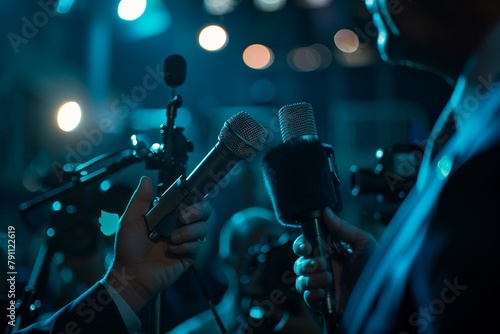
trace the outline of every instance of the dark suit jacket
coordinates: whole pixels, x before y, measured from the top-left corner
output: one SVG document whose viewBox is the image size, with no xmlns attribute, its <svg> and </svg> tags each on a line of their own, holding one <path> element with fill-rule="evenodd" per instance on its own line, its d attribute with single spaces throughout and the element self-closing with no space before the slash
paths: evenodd
<svg viewBox="0 0 500 334">
<path fill-rule="evenodd" d="M 102 333 L 127 333 L 127 330 L 116 305 L 105 287 L 99 283 L 96 284 L 75 300 L 67 305 L 56 313 L 50 319 L 35 323 L 14 333 L 19 334 L 52 333 L 57 334 L 62 333 L 66 334 L 89 333 L 95 334 Z"/>
<path fill-rule="evenodd" d="M 474 92 L 485 94 L 491 91 L 490 99 L 481 101 L 479 110 L 468 113 L 462 112 L 458 130 L 433 160 L 424 160 L 419 173 L 419 180 L 399 209 L 380 240 L 380 248 L 373 255 L 358 281 L 349 301 L 342 320 L 343 332 L 348 333 L 500 333 L 500 285 L 495 273 L 500 261 L 500 91 L 500 83 L 487 88 L 471 89 L 465 101 L 476 102 Z"/>
</svg>

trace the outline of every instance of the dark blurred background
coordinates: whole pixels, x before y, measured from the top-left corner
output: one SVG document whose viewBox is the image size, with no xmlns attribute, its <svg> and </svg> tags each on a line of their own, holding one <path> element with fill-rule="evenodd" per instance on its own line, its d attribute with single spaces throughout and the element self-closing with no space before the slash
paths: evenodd
<svg viewBox="0 0 500 334">
<path fill-rule="evenodd" d="M 186 80 L 174 91 L 184 99 L 175 121 L 195 147 L 188 160 L 187 171 L 191 171 L 213 146 L 224 121 L 239 111 L 246 111 L 271 131 L 270 147 L 281 140 L 276 121 L 277 110 L 285 104 L 302 101 L 310 102 L 313 106 L 320 139 L 334 146 L 341 180 L 343 210 L 339 214 L 352 222 L 368 229 L 378 238 L 412 182 L 407 166 L 398 166 L 398 159 L 414 154 L 420 148 L 451 90 L 442 80 L 430 74 L 384 63 L 377 52 L 376 31 L 362 1 L 324 0 L 253 1 L 249 0 L 217 1 L 174 1 L 148 0 L 145 11 L 135 20 L 124 20 L 117 14 L 119 0 L 41 0 L 37 1 L 1 1 L 0 12 L 2 41 L 0 45 L 0 138 L 4 152 L 0 167 L 0 240 L 4 252 L 8 225 L 16 228 L 16 259 L 18 292 L 24 287 L 33 271 L 41 247 L 49 240 L 52 251 L 47 284 L 43 284 L 42 315 L 57 309 L 102 276 L 112 251 L 113 237 L 101 232 L 99 221 L 102 213 L 121 215 L 142 174 L 158 180 L 158 170 L 147 169 L 144 161 L 139 161 L 96 182 L 90 182 L 74 191 L 67 191 L 26 211 L 18 207 L 67 184 L 72 176 L 64 172 L 96 158 L 104 166 L 118 157 L 102 158 L 132 147 L 131 136 L 135 135 L 149 145 L 161 143 L 160 126 L 166 122 L 165 110 L 173 91 L 159 78 L 165 58 L 176 53 L 185 58 L 187 66 Z M 210 222 L 211 232 L 199 262 L 215 299 L 220 298 L 224 285 L 216 265 L 218 230 L 224 221 L 238 210 L 252 206 L 271 207 L 260 173 L 261 154 L 251 162 L 241 161 L 242 172 L 232 176 L 228 185 L 209 200 L 217 211 Z M 201 294 L 187 276 L 171 289 L 172 300 L 179 300 L 172 312 L 172 325 L 208 307 Z M 221 50 L 209 51 L 199 46 L 199 33 L 207 25 L 218 25 L 226 31 L 229 40 Z M 57 124 L 58 110 L 67 101 L 77 102 L 81 110 L 81 122 L 73 131 L 63 132 Z M 274 55 L 259 69 L 250 67 L 253 58 L 243 58 L 245 48 L 255 44 L 265 45 Z M 395 182 L 405 187 L 386 188 L 373 170 L 395 169 Z M 360 175 L 363 187 L 355 193 L 350 179 Z M 418 158 L 410 157 L 410 165 L 418 167 Z M 375 156 L 379 148 L 384 149 L 384 158 Z M 353 165 L 365 173 L 353 174 Z M 405 175 L 398 175 L 403 167 Z"/>
</svg>

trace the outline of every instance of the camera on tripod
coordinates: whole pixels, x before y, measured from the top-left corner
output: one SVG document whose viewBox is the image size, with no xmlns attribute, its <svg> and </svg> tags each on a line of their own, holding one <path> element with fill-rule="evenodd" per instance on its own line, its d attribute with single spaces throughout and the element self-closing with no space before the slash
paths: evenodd
<svg viewBox="0 0 500 334">
<path fill-rule="evenodd" d="M 423 148 L 413 144 L 400 144 L 381 149 L 376 150 L 376 156 L 379 162 L 376 165 L 374 169 L 365 169 L 355 165 L 350 166 L 350 188 L 352 196 L 357 196 L 361 194 L 375 194 L 377 202 L 381 203 L 388 202 L 397 203 L 403 200 L 416 182 L 417 177 L 423 154 Z"/>
</svg>

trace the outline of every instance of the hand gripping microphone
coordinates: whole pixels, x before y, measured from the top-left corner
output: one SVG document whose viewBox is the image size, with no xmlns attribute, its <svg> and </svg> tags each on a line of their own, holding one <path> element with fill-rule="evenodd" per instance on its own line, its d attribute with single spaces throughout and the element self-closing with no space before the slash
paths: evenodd
<svg viewBox="0 0 500 334">
<path fill-rule="evenodd" d="M 146 215 L 146 221 L 149 232 L 149 238 L 154 241 L 161 237 L 168 237 L 172 231 L 178 227 L 178 214 L 182 209 L 200 201 L 212 191 L 236 165 L 240 160 L 252 158 L 263 149 L 267 139 L 267 130 L 253 118 L 245 112 L 239 112 L 225 122 L 219 134 L 217 143 L 187 178 L 181 175 L 161 196 L 158 202 Z"/>
<path fill-rule="evenodd" d="M 322 209 L 328 206 L 334 211 L 339 211 L 341 207 L 340 194 L 337 186 L 340 182 L 336 166 L 333 148 L 329 145 L 320 143 L 318 139 L 312 107 L 309 103 L 300 102 L 282 107 L 279 111 L 279 120 L 283 143 L 269 150 L 263 158 L 263 173 L 265 184 L 273 205 L 274 210 L 279 221 L 285 225 L 301 226 L 305 238 L 311 244 L 313 251 L 312 256 L 324 259 L 328 269 L 332 274 L 330 256 L 336 256 L 340 261 L 347 255 L 340 242 L 337 238 L 327 238 L 327 233 L 322 217 Z M 327 293 L 320 310 L 324 318 L 329 333 L 334 333 L 336 329 L 335 309 L 336 304 L 333 284 Z"/>
</svg>

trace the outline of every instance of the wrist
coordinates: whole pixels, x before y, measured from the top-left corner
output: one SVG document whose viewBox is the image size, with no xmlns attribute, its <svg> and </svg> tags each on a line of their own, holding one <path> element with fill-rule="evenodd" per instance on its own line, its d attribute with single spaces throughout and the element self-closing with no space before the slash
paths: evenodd
<svg viewBox="0 0 500 334">
<path fill-rule="evenodd" d="M 127 271 L 125 267 L 118 268 L 114 266 L 105 274 L 104 280 L 117 292 L 136 314 L 143 308 L 150 298 L 146 290 L 141 287 L 135 280 L 136 277 Z"/>
</svg>

